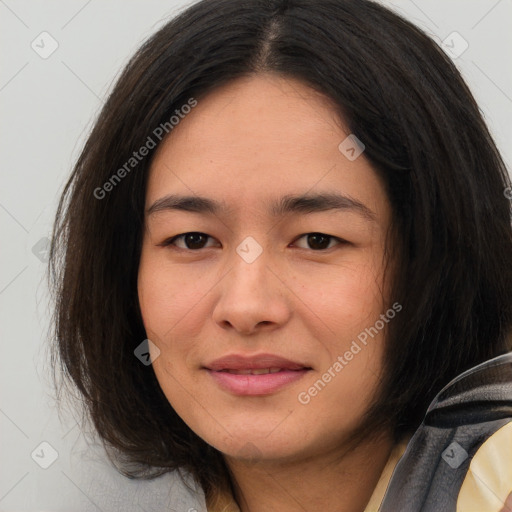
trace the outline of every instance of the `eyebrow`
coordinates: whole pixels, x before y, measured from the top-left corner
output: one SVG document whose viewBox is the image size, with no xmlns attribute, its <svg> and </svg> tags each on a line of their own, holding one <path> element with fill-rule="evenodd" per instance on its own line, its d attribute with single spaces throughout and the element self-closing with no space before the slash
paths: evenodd
<svg viewBox="0 0 512 512">
<path fill-rule="evenodd" d="M 361 202 L 348 196 L 335 193 L 316 193 L 318 194 L 294 195 L 286 195 L 277 200 L 271 201 L 269 205 L 269 212 L 274 217 L 284 216 L 291 213 L 298 213 L 305 214 L 333 210 L 352 211 L 359 214 L 370 221 L 376 222 L 376 214 Z M 146 211 L 148 216 L 158 212 L 175 210 L 206 214 L 218 215 L 222 213 L 229 213 L 230 210 L 226 204 L 213 199 L 197 196 L 187 196 L 170 194 L 156 200 Z"/>
</svg>

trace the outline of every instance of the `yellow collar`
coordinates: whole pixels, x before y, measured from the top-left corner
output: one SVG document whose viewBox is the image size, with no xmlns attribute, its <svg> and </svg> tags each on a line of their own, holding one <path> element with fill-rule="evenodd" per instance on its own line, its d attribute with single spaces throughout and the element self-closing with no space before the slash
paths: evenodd
<svg viewBox="0 0 512 512">
<path fill-rule="evenodd" d="M 364 511 L 365 512 L 378 512 L 380 506 L 394 469 L 405 451 L 410 438 L 410 437 L 395 445 L 381 474 L 380 478 Z"/>
</svg>

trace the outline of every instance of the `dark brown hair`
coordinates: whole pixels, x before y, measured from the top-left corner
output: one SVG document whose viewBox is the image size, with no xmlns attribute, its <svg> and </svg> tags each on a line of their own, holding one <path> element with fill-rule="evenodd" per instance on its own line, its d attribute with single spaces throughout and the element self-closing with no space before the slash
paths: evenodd
<svg viewBox="0 0 512 512">
<path fill-rule="evenodd" d="M 452 62 L 432 40 L 412 24 L 378 4 L 367 0 L 204 0 L 189 7 L 146 41 L 126 66 L 104 106 L 65 187 L 56 215 L 49 270 L 56 303 L 53 337 L 55 341 L 52 362 L 80 392 L 86 410 L 118 470 L 129 476 L 150 478 L 180 467 L 191 472 L 209 496 L 225 483 L 227 473 L 221 454 L 198 437 L 173 410 L 163 393 L 153 371 L 134 356 L 134 350 L 146 337 L 138 304 L 137 277 L 143 229 L 146 182 L 155 149 L 114 183 L 110 180 L 159 127 L 192 98 L 198 99 L 239 76 L 267 72 L 298 79 L 324 94 L 338 106 L 340 117 L 366 146 L 365 155 L 385 182 L 394 213 L 387 254 L 395 260 L 391 297 L 404 307 L 388 327 L 385 352 L 385 378 L 364 423 L 364 433 L 387 426 L 398 440 L 418 427 L 433 396 L 458 373 L 510 349 L 509 333 L 512 325 L 512 252 L 511 205 L 503 193 L 511 180 L 472 95 Z"/>
</svg>

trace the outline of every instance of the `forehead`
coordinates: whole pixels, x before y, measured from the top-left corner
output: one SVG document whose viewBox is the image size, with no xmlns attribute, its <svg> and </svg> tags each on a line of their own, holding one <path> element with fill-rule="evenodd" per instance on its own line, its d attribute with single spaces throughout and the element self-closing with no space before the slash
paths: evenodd
<svg viewBox="0 0 512 512">
<path fill-rule="evenodd" d="M 378 210 L 378 196 L 383 194 L 382 185 L 364 155 L 351 162 L 340 151 L 338 146 L 348 135 L 332 101 L 299 81 L 268 75 L 259 75 L 238 79 L 200 98 L 196 107 L 179 122 L 160 146 L 150 169 L 146 208 L 166 194 L 175 193 L 213 197 L 235 208 L 250 208 L 262 204 L 263 198 L 267 204 L 285 195 L 324 192 L 342 193 Z"/>
<path fill-rule="evenodd" d="M 216 89 L 198 100 L 197 106 L 176 125 L 159 149 L 159 153 L 171 151 L 181 158 L 185 152 L 188 159 L 207 159 L 213 162 L 245 157 L 238 167 L 248 166 L 250 157 L 253 164 L 265 162 L 270 158 L 293 159 L 293 153 L 298 160 L 306 150 L 325 149 L 335 150 L 340 130 L 340 119 L 335 113 L 335 107 L 330 100 L 300 82 L 287 78 L 280 78 L 273 75 L 257 75 L 238 79 Z"/>
</svg>

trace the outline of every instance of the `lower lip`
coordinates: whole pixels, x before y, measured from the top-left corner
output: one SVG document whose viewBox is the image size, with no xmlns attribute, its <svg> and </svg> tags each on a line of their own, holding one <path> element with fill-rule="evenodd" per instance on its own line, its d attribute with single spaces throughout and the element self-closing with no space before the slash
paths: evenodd
<svg viewBox="0 0 512 512">
<path fill-rule="evenodd" d="M 223 389 L 237 395 L 255 396 L 271 394 L 291 383 L 300 380 L 310 369 L 296 370 L 283 370 L 279 372 L 258 375 L 246 374 L 243 375 L 217 371 L 208 370 L 207 371 L 220 386 Z"/>
</svg>

